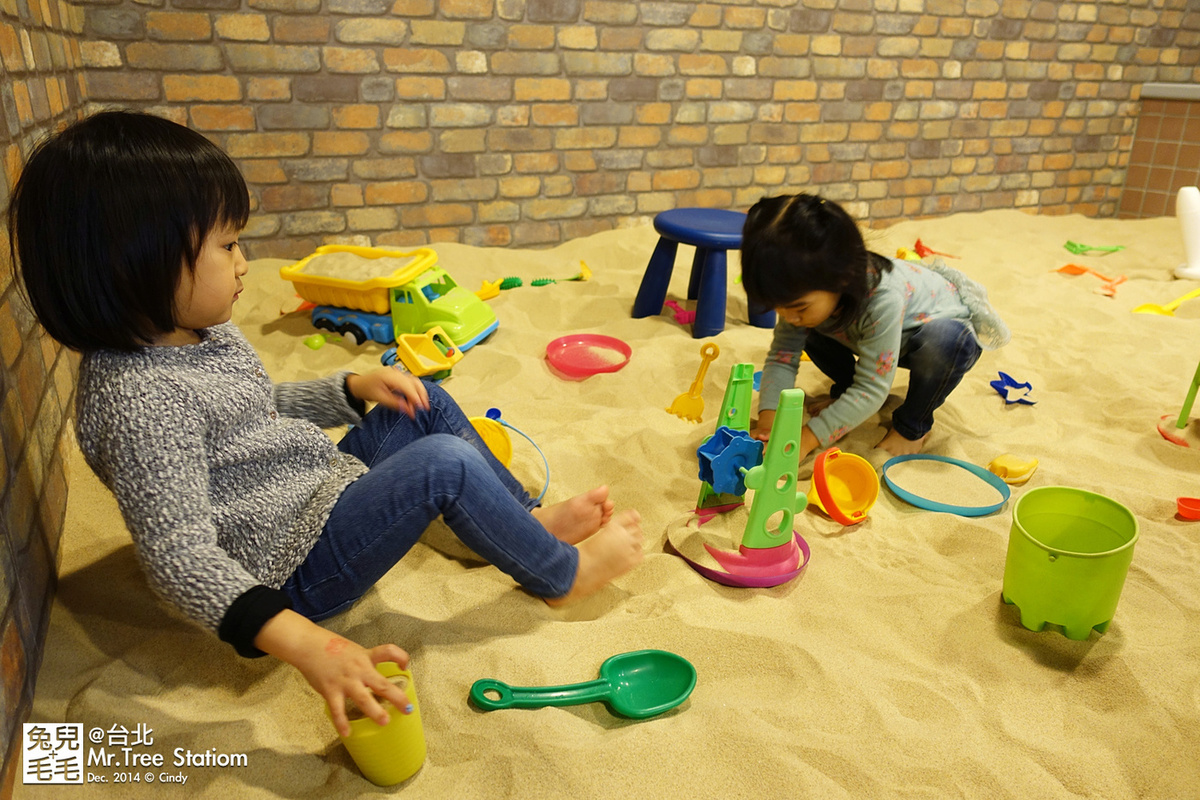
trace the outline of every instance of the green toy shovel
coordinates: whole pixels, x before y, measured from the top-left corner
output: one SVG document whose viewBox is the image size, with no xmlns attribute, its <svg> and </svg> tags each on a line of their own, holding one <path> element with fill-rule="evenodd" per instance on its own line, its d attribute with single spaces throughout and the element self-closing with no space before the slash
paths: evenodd
<svg viewBox="0 0 1200 800">
<path fill-rule="evenodd" d="M 675 654 L 659 650 L 641 650 L 612 656 L 601 664 L 599 679 L 571 685 L 539 687 L 514 687 L 494 679 L 482 679 L 475 682 L 470 689 L 471 700 L 481 709 L 487 711 L 509 708 L 536 708 L 573 705 L 599 701 L 605 701 L 616 714 L 633 719 L 644 719 L 658 715 L 679 705 L 691 694 L 696 682 L 696 670 L 687 660 Z"/>
</svg>

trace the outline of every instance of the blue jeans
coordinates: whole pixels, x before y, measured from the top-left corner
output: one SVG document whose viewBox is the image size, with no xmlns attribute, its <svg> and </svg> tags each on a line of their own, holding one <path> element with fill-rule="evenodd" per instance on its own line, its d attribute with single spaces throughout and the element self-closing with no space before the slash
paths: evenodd
<svg viewBox="0 0 1200 800">
<path fill-rule="evenodd" d="M 934 413 L 978 359 L 982 351 L 970 326 L 961 319 L 935 319 L 926 323 L 914 332 L 901 351 L 898 366 L 910 370 L 909 388 L 905 401 L 893 412 L 892 427 L 907 440 L 918 440 L 932 429 Z M 836 398 L 849 389 L 853 381 L 856 362 L 855 354 L 844 344 L 810 329 L 804 349 L 818 368 L 833 381 L 831 395 Z"/>
<path fill-rule="evenodd" d="M 362 460 L 370 470 L 344 490 L 309 555 L 283 585 L 297 612 L 316 621 L 346 610 L 399 561 L 439 515 L 466 546 L 508 574 L 534 595 L 553 598 L 567 594 L 574 582 L 578 561 L 577 549 L 553 537 L 529 512 L 538 504 L 488 449 L 455 401 L 439 386 L 427 382 L 430 410 L 417 412 L 416 420 L 378 405 L 338 443 L 339 449 Z"/>
</svg>

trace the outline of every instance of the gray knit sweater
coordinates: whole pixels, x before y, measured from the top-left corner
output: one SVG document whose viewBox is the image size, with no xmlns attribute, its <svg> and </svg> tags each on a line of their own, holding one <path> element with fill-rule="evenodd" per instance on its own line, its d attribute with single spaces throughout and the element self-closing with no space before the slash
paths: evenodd
<svg viewBox="0 0 1200 800">
<path fill-rule="evenodd" d="M 151 586 L 169 603 L 200 624 L 223 635 L 245 623 L 226 618 L 233 606 L 244 616 L 247 603 L 238 601 L 266 587 L 276 591 L 307 556 L 342 491 L 368 468 L 358 460 L 340 452 L 321 428 L 360 421 L 344 393 L 345 372 L 319 380 L 273 385 L 253 348 L 232 322 L 201 331 L 202 343 L 180 347 L 146 347 L 134 352 L 98 351 L 83 356 L 77 399 L 77 436 L 87 463 L 116 498 Z M 265 619 L 261 611 L 242 638 L 251 640 Z M 251 647 L 238 647 L 245 654 L 254 654 Z"/>
</svg>

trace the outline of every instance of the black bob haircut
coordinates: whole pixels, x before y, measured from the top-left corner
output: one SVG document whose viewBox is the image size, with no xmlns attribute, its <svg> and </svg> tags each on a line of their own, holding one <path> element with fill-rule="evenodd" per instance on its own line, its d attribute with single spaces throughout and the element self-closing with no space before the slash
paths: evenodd
<svg viewBox="0 0 1200 800">
<path fill-rule="evenodd" d="M 218 227 L 244 228 L 249 215 L 249 196 L 243 177 L 227 154 L 200 134 L 160 117 L 128 111 L 105 111 L 83 119 L 40 143 L 32 152 L 13 192 L 7 214 L 10 252 L 26 296 L 43 327 L 55 339 L 72 350 L 135 349 L 176 328 L 174 297 L 183 269 L 194 270 L 205 236 Z"/>
<path fill-rule="evenodd" d="M 741 257 L 743 287 L 750 303 L 773 308 L 786 306 L 812 291 L 827 291 L 842 296 L 830 320 L 834 330 L 844 330 L 857 318 L 870 292 L 877 284 L 881 273 L 892 268 L 889 260 L 868 250 L 857 223 L 840 205 L 815 195 L 802 193 L 761 199 L 749 210 L 743 230 Z"/>
</svg>

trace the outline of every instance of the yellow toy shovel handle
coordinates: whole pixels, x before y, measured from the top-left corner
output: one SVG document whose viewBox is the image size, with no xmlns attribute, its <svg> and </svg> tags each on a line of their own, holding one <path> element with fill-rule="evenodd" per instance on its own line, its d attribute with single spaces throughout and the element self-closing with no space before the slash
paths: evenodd
<svg viewBox="0 0 1200 800">
<path fill-rule="evenodd" d="M 1195 289 L 1174 300 L 1169 302 L 1164 305 L 1164 308 L 1168 310 L 1173 311 L 1183 304 L 1185 302 L 1200 296 L 1200 289 Z"/>
<path fill-rule="evenodd" d="M 718 357 L 720 351 L 718 345 L 709 343 L 702 346 L 701 351 L 702 361 L 695 380 L 690 387 L 688 394 L 694 397 L 699 397 L 702 391 L 703 381 L 710 363 Z"/>
</svg>

